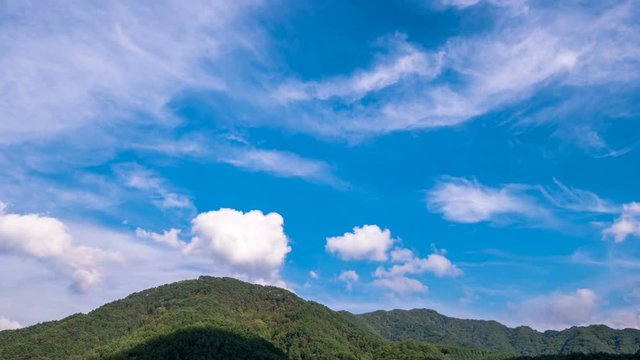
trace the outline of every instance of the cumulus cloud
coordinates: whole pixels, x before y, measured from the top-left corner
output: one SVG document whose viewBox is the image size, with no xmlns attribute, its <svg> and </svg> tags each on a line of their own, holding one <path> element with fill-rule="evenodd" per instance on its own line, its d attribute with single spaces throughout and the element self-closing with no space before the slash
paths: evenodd
<svg viewBox="0 0 640 360">
<path fill-rule="evenodd" d="M 150 231 L 138 228 L 136 230 L 136 237 L 143 239 L 149 239 L 159 243 L 162 243 L 173 247 L 180 248 L 186 245 L 186 243 L 180 239 L 181 230 L 176 228 L 169 229 L 160 234 L 155 232 Z"/>
<path fill-rule="evenodd" d="M 623 242 L 628 236 L 640 237 L 640 203 L 632 202 L 627 204 L 623 205 L 623 209 L 619 218 L 614 221 L 611 225 L 603 230 L 603 236 L 612 237 L 615 242 Z"/>
<path fill-rule="evenodd" d="M 116 262 L 122 262 L 124 258 L 120 254 L 95 247 L 79 245 L 74 242 L 64 223 L 55 218 L 36 214 L 28 214 L 24 215 L 2 212 L 0 214 L 0 253 L 11 254 L 16 254 L 44 261 L 51 261 L 62 265 L 73 270 L 73 289 L 84 293 L 92 286 L 102 280 L 103 276 L 100 266 L 105 263 Z"/>
<path fill-rule="evenodd" d="M 0 331 L 5 330 L 12 330 L 21 328 L 22 326 L 21 324 L 15 321 L 10 320 L 2 316 L 0 316 Z"/>
<path fill-rule="evenodd" d="M 215 262 L 224 264 L 229 266 L 230 270 L 247 277 L 253 281 L 275 282 L 280 280 L 279 272 L 287 254 L 291 251 L 287 237 L 284 232 L 282 215 L 274 212 L 265 214 L 258 210 L 253 210 L 245 213 L 237 210 L 224 208 L 219 210 L 201 213 L 192 220 L 192 231 L 195 236 L 184 249 L 185 255 L 194 255 L 207 256 Z"/>
<path fill-rule="evenodd" d="M 542 209 L 531 200 L 517 191 L 514 186 L 507 186 L 500 188 L 494 188 L 483 185 L 474 180 L 469 180 L 462 178 L 451 178 L 440 182 L 427 193 L 427 200 L 428 206 L 431 211 L 443 214 L 444 218 L 451 221 L 463 223 L 472 223 L 497 220 L 506 215 L 511 215 L 529 217 L 535 217 L 540 216 Z"/>
<path fill-rule="evenodd" d="M 359 276 L 356 271 L 352 270 L 345 270 L 340 273 L 338 277 L 338 280 L 345 282 L 348 290 L 352 290 L 353 283 L 357 282 L 359 280 Z"/>
<path fill-rule="evenodd" d="M 351 270 L 344 270 L 346 271 L 342 271 L 338 277 L 339 280 L 347 282 L 356 282 L 360 279 L 358 275 L 355 271 Z"/>
<path fill-rule="evenodd" d="M 107 251 L 120 254 L 124 258 L 125 262 L 103 263 L 91 263 L 104 275 L 102 283 L 95 285 L 88 291 L 79 296 L 77 292 L 69 291 L 69 276 L 52 276 L 51 271 L 64 272 L 67 267 L 56 259 L 39 259 L 22 255 L 15 252 L 3 254 L 0 263 L 0 273 L 13 275 L 2 279 L 2 287 L 12 294 L 0 297 L 0 313 L 27 326 L 44 321 L 57 320 L 74 313 L 90 311 L 106 303 L 125 297 L 133 292 L 177 281 L 196 278 L 202 275 L 225 276 L 232 275 L 227 269 L 204 258 L 181 256 L 177 249 L 167 246 L 157 246 L 151 242 L 138 240 L 130 230 L 119 231 L 93 223 L 67 221 L 65 224 L 70 235 L 88 247 L 99 247 Z M 47 306 L 43 306 L 43 298 L 33 294 L 46 294 Z M 78 272 L 76 276 L 83 276 L 91 278 L 91 273 Z"/>
<path fill-rule="evenodd" d="M 426 286 L 418 280 L 402 276 L 394 276 L 396 277 L 389 278 L 387 277 L 374 280 L 373 285 L 384 288 L 400 294 L 425 293 L 428 291 L 428 287 Z"/>
<path fill-rule="evenodd" d="M 387 270 L 381 267 L 380 267 L 375 271 L 374 275 L 378 277 L 396 277 L 408 274 L 422 274 L 426 272 L 431 273 L 439 277 L 451 276 L 452 277 L 458 276 L 463 274 L 462 270 L 455 265 L 442 253 L 434 253 L 429 255 L 425 258 L 421 258 L 417 257 L 411 253 L 411 255 L 403 249 L 399 249 L 398 251 L 402 251 L 403 255 L 401 258 L 395 257 L 402 263 L 393 265 Z"/>
<path fill-rule="evenodd" d="M 540 297 L 529 300 L 515 306 L 518 310 L 520 315 L 540 328 L 563 328 L 578 325 L 584 325 L 593 321 L 599 302 L 599 298 L 593 290 L 585 288 L 576 290 L 573 294 L 556 293 L 546 297 Z"/>
<path fill-rule="evenodd" d="M 331 237 L 327 238 L 325 247 L 328 252 L 335 254 L 345 260 L 360 260 L 383 261 L 387 261 L 387 252 L 395 241 L 391 236 L 390 230 L 386 229 L 382 230 L 378 225 L 365 225 L 361 227 L 358 226 L 354 227 L 352 232 L 348 232 L 341 236 Z"/>
<path fill-rule="evenodd" d="M 378 267 L 373 273 L 375 279 L 373 283 L 376 286 L 385 288 L 399 294 L 424 293 L 429 289 L 419 280 L 407 277 L 406 275 L 421 275 L 426 273 L 430 273 L 438 277 L 455 277 L 463 274 L 462 270 L 460 269 L 447 258 L 445 250 L 438 250 L 424 258 L 417 257 L 411 250 L 404 248 L 396 248 L 391 251 L 391 262 L 395 264 L 386 269 L 382 266 Z"/>
<path fill-rule="evenodd" d="M 640 329 L 640 310 L 635 306 L 611 306 L 605 299 L 606 293 L 597 292 L 587 288 L 581 288 L 572 293 L 560 292 L 535 297 L 517 304 L 510 304 L 511 309 L 515 311 L 515 320 L 514 325 L 520 325 L 526 323 L 540 330 L 555 329 L 562 329 L 573 326 L 584 326 L 592 324 L 603 324 L 618 329 L 631 328 Z"/>
<path fill-rule="evenodd" d="M 596 322 L 600 323 L 604 323 L 614 328 L 622 329 L 631 328 L 636 329 L 640 329 L 640 310 L 636 307 L 626 308 L 614 309 L 605 312 L 596 316 Z"/>
<path fill-rule="evenodd" d="M 411 260 L 415 257 L 412 251 L 408 249 L 404 248 L 394 248 L 390 253 L 392 262 L 406 262 Z"/>
</svg>

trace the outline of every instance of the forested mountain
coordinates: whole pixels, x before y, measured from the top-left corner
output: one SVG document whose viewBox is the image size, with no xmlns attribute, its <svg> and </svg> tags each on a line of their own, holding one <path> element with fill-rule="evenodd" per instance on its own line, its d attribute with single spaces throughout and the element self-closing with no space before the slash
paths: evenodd
<svg viewBox="0 0 640 360">
<path fill-rule="evenodd" d="M 355 326 L 342 315 L 314 302 L 303 300 L 290 292 L 276 287 L 253 285 L 229 278 L 202 277 L 197 280 L 179 282 L 135 293 L 126 298 L 103 306 L 87 314 L 77 314 L 59 321 L 45 323 L 18 330 L 0 332 L 0 359 L 252 359 L 498 359 L 507 357 L 480 350 L 467 350 L 412 341 L 392 343 L 373 333 Z"/>
<path fill-rule="evenodd" d="M 640 350 L 640 330 L 633 329 L 615 330 L 603 325 L 594 325 L 586 327 L 574 327 L 561 331 L 551 331 L 539 332 L 528 327 L 509 328 L 495 321 L 470 320 L 447 317 L 432 310 L 422 309 L 408 310 L 378 311 L 359 315 L 344 313 L 353 323 L 372 331 L 391 341 L 397 341 L 410 339 L 436 343 L 446 343 L 458 346 L 486 349 L 502 352 L 510 352 L 525 355 L 584 353 L 634 353 Z"/>
<path fill-rule="evenodd" d="M 48 322 L 22 329 L 0 331 L 0 359 L 108 359 L 177 359 L 469 359 L 507 359 L 516 356 L 515 352 L 482 350 L 482 346 L 496 350 L 511 343 L 501 340 L 502 324 L 486 322 L 493 327 L 481 327 L 482 322 L 450 319 L 431 311 L 433 319 L 461 322 L 457 328 L 459 332 L 450 338 L 445 334 L 437 338 L 431 335 L 443 330 L 443 325 L 430 332 L 424 329 L 430 324 L 424 316 L 417 316 L 425 310 L 406 312 L 379 312 L 362 315 L 336 312 L 318 303 L 303 300 L 290 292 L 276 287 L 253 285 L 229 278 L 202 277 L 197 280 L 184 281 L 143 291 L 103 306 L 87 314 L 77 314 L 59 321 Z M 579 350 L 600 349 L 586 344 L 595 339 L 585 337 L 578 341 L 584 345 Z M 621 351 L 626 349 L 627 338 L 611 337 L 620 340 L 621 344 L 608 344 Z M 431 342 L 410 340 L 411 337 L 426 338 Z M 610 358 L 621 359 L 637 358 L 629 355 Z M 597 354 L 578 359 L 598 359 Z M 445 344 L 471 345 L 477 349 L 470 349 L 463 346 Z M 393 336 L 391 329 L 396 326 L 397 334 Z M 501 341 L 498 347 L 491 344 L 495 341 Z M 601 328 L 593 327 L 594 332 Z"/>
</svg>

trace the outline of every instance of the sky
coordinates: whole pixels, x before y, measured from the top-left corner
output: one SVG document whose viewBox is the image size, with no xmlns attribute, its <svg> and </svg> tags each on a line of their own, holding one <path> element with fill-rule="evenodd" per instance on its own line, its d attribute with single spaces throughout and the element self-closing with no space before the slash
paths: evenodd
<svg viewBox="0 0 640 360">
<path fill-rule="evenodd" d="M 449 316 L 498 320 L 510 326 L 527 325 L 541 330 L 600 323 L 617 328 L 640 328 L 640 3 L 635 1 L 426 0 L 226 1 L 32 1 L 6 0 L 0 6 L 0 329 L 12 329 L 87 311 L 145 288 L 204 275 L 235 277 L 249 282 L 279 286 L 332 308 L 360 313 L 380 309 L 431 308 Z"/>
</svg>

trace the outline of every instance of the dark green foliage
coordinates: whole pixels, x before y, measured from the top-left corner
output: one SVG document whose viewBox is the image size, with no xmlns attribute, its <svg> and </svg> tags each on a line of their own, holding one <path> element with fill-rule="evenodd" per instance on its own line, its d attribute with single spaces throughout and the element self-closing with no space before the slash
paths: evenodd
<svg viewBox="0 0 640 360">
<path fill-rule="evenodd" d="M 217 359 L 256 359 L 273 360 L 286 359 L 286 354 L 269 342 L 259 337 L 248 335 L 243 335 L 211 327 L 186 328 L 166 335 L 159 336 L 116 354 L 105 357 L 109 360 L 125 360 L 132 359 L 141 360 L 174 359 L 210 360 Z"/>
<path fill-rule="evenodd" d="M 74 315 L 59 321 L 44 323 L 20 330 L 0 332 L 0 359 L 109 359 L 180 359 L 253 358 L 276 359 L 285 357 L 290 359 L 502 359 L 506 356 L 479 350 L 470 350 L 439 346 L 413 341 L 392 343 L 371 332 L 354 325 L 342 315 L 314 302 L 304 300 L 285 290 L 273 287 L 248 284 L 234 279 L 202 277 L 197 280 L 181 282 L 146 290 L 101 307 L 87 314 Z"/>
<path fill-rule="evenodd" d="M 77 314 L 59 321 L 43 323 L 20 330 L 0 331 L 0 360 L 72 359 L 135 360 L 274 359 L 392 359 L 407 360 L 508 359 L 518 353 L 534 354 L 557 349 L 560 353 L 601 351 L 610 352 L 639 347 L 636 330 L 617 331 L 601 326 L 569 329 L 563 332 L 538 333 L 528 328 L 509 329 L 495 322 L 450 319 L 428 310 L 381 312 L 359 315 L 334 311 L 312 301 L 306 301 L 283 289 L 249 284 L 230 278 L 201 277 L 197 280 L 185 281 L 146 290 L 103 306 L 87 314 Z M 636 355 L 612 357 L 599 354 L 586 357 L 575 356 L 539 358 L 547 360 L 558 359 L 637 359 Z"/>
<path fill-rule="evenodd" d="M 394 341 L 411 339 L 437 343 L 448 343 L 453 345 L 526 355 L 585 353 L 602 353 L 629 354 L 640 350 L 640 331 L 634 329 L 616 330 L 600 324 L 586 327 L 574 327 L 561 331 L 547 331 L 542 333 L 526 327 L 509 328 L 494 321 L 469 320 L 457 319 L 444 316 L 432 310 L 415 309 L 409 310 L 378 311 L 360 315 L 355 315 L 342 312 L 350 321 L 364 329 L 376 332 L 386 339 Z"/>
</svg>

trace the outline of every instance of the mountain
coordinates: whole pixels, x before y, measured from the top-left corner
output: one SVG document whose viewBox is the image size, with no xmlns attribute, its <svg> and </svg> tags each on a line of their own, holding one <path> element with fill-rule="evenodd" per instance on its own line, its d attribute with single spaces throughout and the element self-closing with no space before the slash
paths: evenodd
<svg viewBox="0 0 640 360">
<path fill-rule="evenodd" d="M 250 284 L 229 278 L 200 277 L 196 280 L 184 281 L 142 291 L 103 306 L 86 314 L 76 314 L 59 321 L 46 322 L 23 329 L 0 331 L 0 360 L 71 359 L 135 360 L 280 359 L 508 359 L 517 352 L 503 349 L 550 351 L 551 347 L 538 347 L 539 336 L 548 336 L 526 328 L 509 329 L 495 322 L 451 319 L 429 310 L 378 312 L 361 315 L 333 311 L 318 303 L 307 301 L 284 289 Z M 590 327 L 592 336 L 580 335 L 566 341 L 561 353 L 570 350 L 600 350 L 604 341 L 612 341 L 605 350 L 616 349 L 620 351 L 632 348 L 627 339 L 615 334 L 622 333 L 603 327 Z M 616 355 L 592 354 L 544 358 L 544 360 L 639 359 L 640 355 Z"/>
<path fill-rule="evenodd" d="M 39 324 L 24 329 L 0 332 L 0 359 L 109 359 L 388 359 L 504 359 L 508 355 L 481 350 L 468 350 L 450 346 L 441 346 L 415 341 L 391 342 L 348 321 L 345 316 L 315 302 L 303 300 L 290 292 L 276 287 L 253 285 L 229 278 L 202 277 L 196 280 L 185 281 L 146 290 L 103 306 L 87 314 L 76 314 L 62 320 Z"/>
<path fill-rule="evenodd" d="M 377 311 L 358 315 L 342 312 L 350 321 L 364 329 L 374 332 L 391 341 L 397 341 L 410 339 L 436 343 L 447 343 L 456 346 L 485 349 L 501 352 L 515 353 L 525 355 L 584 353 L 610 353 L 614 354 L 633 353 L 640 351 L 640 330 L 631 329 L 615 330 L 603 325 L 594 325 L 586 327 L 574 327 L 561 331 L 551 331 L 539 332 L 528 327 L 509 328 L 495 321 L 470 320 L 447 317 L 432 310 L 416 309 L 410 310 Z"/>
</svg>

